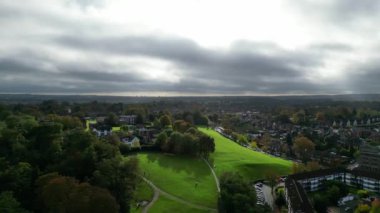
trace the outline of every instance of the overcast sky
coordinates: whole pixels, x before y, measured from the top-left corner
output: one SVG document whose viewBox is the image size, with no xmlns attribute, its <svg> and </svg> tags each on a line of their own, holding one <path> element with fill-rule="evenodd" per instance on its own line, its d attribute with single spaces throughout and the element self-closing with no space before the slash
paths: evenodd
<svg viewBox="0 0 380 213">
<path fill-rule="evenodd" d="M 268 0 L 262 1 L 242 0 L 86 0 L 1 0 L 0 8 L 0 93 L 84 94 L 133 95 L 245 95 L 378 93 L 380 88 L 380 0 Z"/>
</svg>

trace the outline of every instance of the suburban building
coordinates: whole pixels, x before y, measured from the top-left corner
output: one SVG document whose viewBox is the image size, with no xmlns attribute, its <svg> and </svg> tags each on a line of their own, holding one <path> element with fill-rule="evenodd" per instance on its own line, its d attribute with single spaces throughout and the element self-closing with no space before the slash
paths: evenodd
<svg viewBox="0 0 380 213">
<path fill-rule="evenodd" d="M 119 117 L 119 121 L 124 124 L 133 125 L 137 122 L 136 121 L 137 116 L 135 115 L 122 115 Z"/>
<path fill-rule="evenodd" d="M 365 143 L 367 144 L 363 144 L 360 148 L 359 168 L 359 169 L 372 172 L 380 173 L 380 145 L 376 146 Z"/>
<path fill-rule="evenodd" d="M 364 189 L 380 194 L 380 173 L 373 172 L 362 170 L 330 169 L 324 169 L 315 171 L 296 174 L 288 176 L 285 182 L 285 192 L 286 200 L 288 204 L 288 211 L 291 213 L 305 213 L 314 212 L 311 204 L 306 193 L 306 192 L 310 192 L 320 190 L 324 182 L 328 180 L 333 180 L 341 182 L 353 187 L 361 189 Z"/>
<path fill-rule="evenodd" d="M 140 142 L 139 138 L 135 137 L 131 137 L 129 138 L 122 138 L 121 142 L 128 145 L 131 148 L 140 148 L 141 146 L 140 147 Z"/>
</svg>

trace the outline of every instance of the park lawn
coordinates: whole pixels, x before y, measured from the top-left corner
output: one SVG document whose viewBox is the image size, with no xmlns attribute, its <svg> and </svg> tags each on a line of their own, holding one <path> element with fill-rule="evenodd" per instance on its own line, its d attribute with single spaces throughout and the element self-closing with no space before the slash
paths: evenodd
<svg viewBox="0 0 380 213">
<path fill-rule="evenodd" d="M 149 210 L 149 213 L 171 213 L 175 212 L 186 213 L 207 213 L 210 211 L 196 209 L 169 199 L 163 196 L 160 196 L 159 198 Z"/>
<path fill-rule="evenodd" d="M 121 131 L 121 127 L 112 127 L 111 131 L 113 132 L 117 132 Z"/>
<path fill-rule="evenodd" d="M 215 142 L 215 152 L 210 155 L 210 161 L 214 163 L 216 175 L 220 176 L 224 172 L 237 172 L 241 175 L 249 180 L 253 180 L 264 179 L 266 172 L 272 170 L 276 172 L 280 175 L 286 175 L 291 173 L 292 162 L 290 161 L 275 157 L 259 152 L 251 150 L 241 146 L 240 145 L 221 135 L 217 132 L 211 129 L 209 129 L 202 127 L 197 128 L 204 133 L 214 138 Z"/>
<path fill-rule="evenodd" d="M 215 181 L 209 168 L 203 160 L 197 158 L 157 153 L 139 153 L 137 156 L 139 160 L 141 171 L 141 175 L 145 175 L 145 177 L 153 182 L 159 188 L 169 193 L 192 203 L 209 207 L 216 208 L 217 202 L 217 191 Z"/>
</svg>

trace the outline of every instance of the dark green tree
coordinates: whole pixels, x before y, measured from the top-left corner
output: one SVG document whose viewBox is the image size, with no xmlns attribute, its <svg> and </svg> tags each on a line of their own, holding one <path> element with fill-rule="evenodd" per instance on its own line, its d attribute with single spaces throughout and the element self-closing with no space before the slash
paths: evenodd
<svg viewBox="0 0 380 213">
<path fill-rule="evenodd" d="M 220 185 L 221 191 L 219 200 L 218 204 L 219 208 L 219 212 L 224 213 L 230 213 L 251 212 L 255 212 L 256 199 L 256 195 L 254 190 L 249 183 L 244 180 L 241 176 L 236 173 L 225 173 L 221 175 L 220 181 Z"/>
<path fill-rule="evenodd" d="M 94 173 L 93 181 L 92 182 L 96 185 L 108 189 L 115 198 L 120 207 L 120 212 L 129 212 L 130 207 L 130 203 L 132 199 L 133 192 L 137 183 L 138 161 L 136 158 L 130 158 L 129 160 L 125 160 L 122 158 L 114 158 L 112 159 L 106 159 L 101 162 L 97 165 L 97 169 Z"/>
</svg>

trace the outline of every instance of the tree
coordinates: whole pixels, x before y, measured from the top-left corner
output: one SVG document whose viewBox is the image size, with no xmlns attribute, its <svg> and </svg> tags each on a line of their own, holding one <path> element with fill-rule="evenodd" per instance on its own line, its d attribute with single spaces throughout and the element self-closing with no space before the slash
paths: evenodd
<svg viewBox="0 0 380 213">
<path fill-rule="evenodd" d="M 334 205 L 336 205 L 340 197 L 340 191 L 339 187 L 338 187 L 334 185 L 332 187 L 328 188 L 328 191 L 327 189 L 326 193 L 328 197 L 329 202 L 330 202 Z"/>
<path fill-rule="evenodd" d="M 0 193 L 0 212 L 9 213 L 26 213 L 27 211 L 21 207 L 21 204 L 14 198 L 13 193 L 14 192 L 9 191 L 5 191 Z"/>
<path fill-rule="evenodd" d="M 369 213 L 371 209 L 369 205 L 365 204 L 359 204 L 357 208 L 355 209 L 355 213 Z"/>
<path fill-rule="evenodd" d="M 371 204 L 372 208 L 371 206 L 371 213 L 380 213 L 380 199 L 375 199 Z"/>
<path fill-rule="evenodd" d="M 174 122 L 173 129 L 176 131 L 183 133 L 187 131 L 191 126 L 191 124 L 183 120 L 177 120 Z"/>
<path fill-rule="evenodd" d="M 306 137 L 302 136 L 298 136 L 295 140 L 293 147 L 294 151 L 296 152 L 298 156 L 302 158 L 303 162 L 307 162 L 307 160 L 309 160 L 311 156 L 311 154 L 314 150 L 315 148 L 315 144 L 310 140 Z"/>
<path fill-rule="evenodd" d="M 317 193 L 314 197 L 314 206 L 315 210 L 319 213 L 323 213 L 327 212 L 327 207 L 329 203 L 328 202 L 327 198 L 325 196 L 318 194 Z"/>
<path fill-rule="evenodd" d="M 301 173 L 306 171 L 306 169 L 305 165 L 301 163 L 297 163 L 293 162 L 292 166 L 292 170 L 293 174 Z"/>
<path fill-rule="evenodd" d="M 159 149 L 164 151 L 167 145 L 168 138 L 166 133 L 165 132 L 161 132 L 157 137 L 155 143 L 156 145 Z"/>
<path fill-rule="evenodd" d="M 316 115 L 316 120 L 321 123 L 324 123 L 326 120 L 325 114 L 322 112 L 317 112 Z"/>
<path fill-rule="evenodd" d="M 238 136 L 238 140 L 237 140 L 240 145 L 247 145 L 248 144 L 248 140 L 246 136 L 239 134 Z"/>
<path fill-rule="evenodd" d="M 209 156 L 209 154 L 215 151 L 215 147 L 214 138 L 211 137 L 202 133 L 199 137 L 199 151 L 200 155 L 207 159 Z"/>
<path fill-rule="evenodd" d="M 118 206 L 115 199 L 107 190 L 93 186 L 85 182 L 81 183 L 70 177 L 61 176 L 56 173 L 49 173 L 38 178 L 36 182 L 37 186 L 37 198 L 39 202 L 38 210 L 43 210 L 43 212 L 89 212 L 112 212 L 116 213 L 118 210 Z"/>
<path fill-rule="evenodd" d="M 193 119 L 194 125 L 197 125 L 208 126 L 208 123 L 209 121 L 207 117 L 203 115 L 198 111 L 197 111 L 193 113 Z"/>
<path fill-rule="evenodd" d="M 160 122 L 156 117 L 153 122 L 153 127 L 156 129 L 161 129 L 161 123 Z"/>
<path fill-rule="evenodd" d="M 32 164 L 38 164 L 39 169 L 43 170 L 47 167 L 55 164 L 59 161 L 62 153 L 62 132 L 63 134 L 62 128 L 63 128 L 62 124 L 48 122 L 50 123 L 44 123 L 32 129 L 29 135 L 31 142 L 29 145 L 31 160 L 30 160 Z"/>
<path fill-rule="evenodd" d="M 169 116 L 168 115 L 164 115 L 160 117 L 160 123 L 162 127 L 166 127 L 171 125 L 171 120 Z"/>
<path fill-rule="evenodd" d="M 136 124 L 143 124 L 144 122 L 144 116 L 142 114 L 138 113 L 135 121 Z"/>
<path fill-rule="evenodd" d="M 320 164 L 316 161 L 309 161 L 308 163 L 307 161 L 306 167 L 306 171 L 313 171 L 321 169 L 321 168 Z"/>
<path fill-rule="evenodd" d="M 293 155 L 293 152 L 292 148 L 293 144 L 293 139 L 291 134 L 289 132 L 286 136 L 286 143 L 288 147 L 289 151 L 289 154 L 292 155 Z"/>
<path fill-rule="evenodd" d="M 119 121 L 118 116 L 114 113 L 109 113 L 107 117 L 104 122 L 107 125 L 112 127 L 113 126 L 117 126 L 119 125 Z"/>
<path fill-rule="evenodd" d="M 130 158 L 129 160 L 125 160 L 122 158 L 114 158 L 112 159 L 106 159 L 101 162 L 97 165 L 97 169 L 94 173 L 94 176 L 92 181 L 94 184 L 103 188 L 107 188 L 115 198 L 120 207 L 120 212 L 129 212 L 130 207 L 130 203 L 132 199 L 133 192 L 136 186 L 137 182 L 138 162 L 138 158 Z"/>
<path fill-rule="evenodd" d="M 264 151 L 268 151 L 270 149 L 271 143 L 272 138 L 271 137 L 268 133 L 265 133 L 259 141 L 259 142 L 262 147 L 261 147 Z"/>
<path fill-rule="evenodd" d="M 285 197 L 283 192 L 279 192 L 276 197 L 275 202 L 275 203 L 280 210 L 282 207 L 286 205 L 286 202 Z"/>
<path fill-rule="evenodd" d="M 273 170 L 267 170 L 265 174 L 265 178 L 268 182 L 268 183 L 271 188 L 271 192 L 273 193 L 274 186 L 276 185 L 279 178 L 279 177 L 278 173 Z"/>
<path fill-rule="evenodd" d="M 369 196 L 369 192 L 366 190 L 359 190 L 358 189 L 357 194 L 360 198 L 367 198 Z"/>
<path fill-rule="evenodd" d="M 63 130 L 67 130 L 79 128 L 79 129 L 83 129 L 83 125 L 79 118 L 78 117 L 70 116 L 63 116 L 53 115 L 54 114 L 47 116 L 47 120 L 51 121 L 52 122 L 56 122 L 62 124 L 63 128 Z"/>
<path fill-rule="evenodd" d="M 182 133 L 178 132 L 173 132 L 170 136 L 168 140 L 167 151 L 172 152 L 176 154 L 180 154 L 182 151 L 183 145 L 182 147 L 183 141 L 183 139 L 184 135 Z"/>
<path fill-rule="evenodd" d="M 80 180 L 91 177 L 95 169 L 96 160 L 97 156 L 96 154 L 94 145 L 97 140 L 93 135 L 88 132 L 81 130 L 71 130 L 65 134 L 63 146 L 63 154 L 61 159 L 61 163 L 59 167 L 59 171 L 63 174 L 75 177 Z"/>
<path fill-rule="evenodd" d="M 230 213 L 251 212 L 255 212 L 256 206 L 256 194 L 253 188 L 250 184 L 243 179 L 239 174 L 235 173 L 222 173 L 220 180 L 220 189 L 221 187 L 220 197 L 218 201 L 218 206 L 219 212 L 224 213 Z"/>
</svg>

